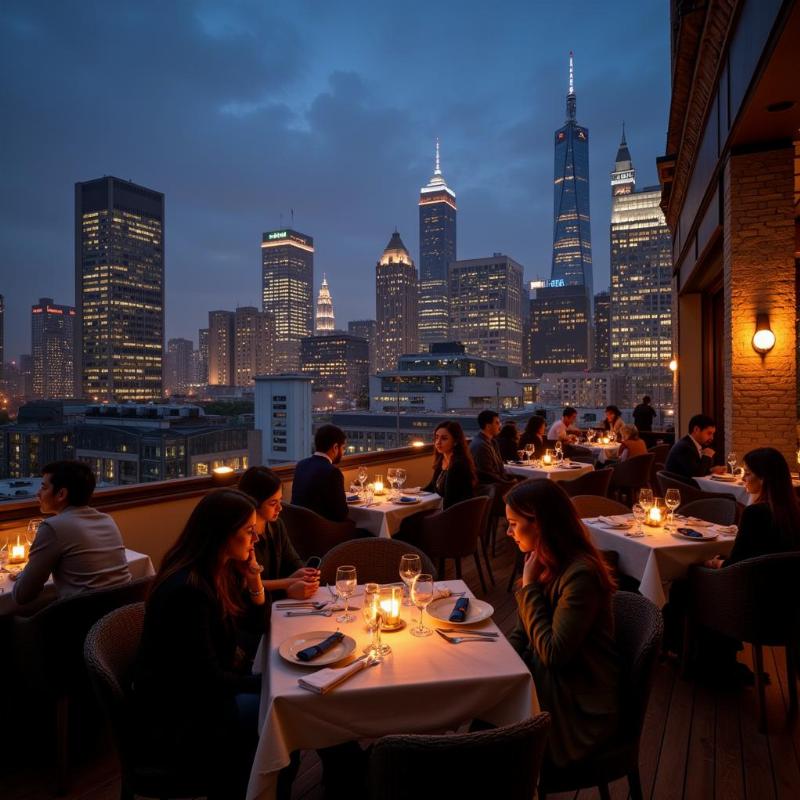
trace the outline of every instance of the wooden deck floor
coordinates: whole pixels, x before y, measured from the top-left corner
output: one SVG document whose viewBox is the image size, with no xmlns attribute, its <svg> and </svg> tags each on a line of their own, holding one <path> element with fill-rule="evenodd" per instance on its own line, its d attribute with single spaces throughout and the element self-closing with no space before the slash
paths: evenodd
<svg viewBox="0 0 800 800">
<path fill-rule="evenodd" d="M 764 736 L 757 731 L 756 698 L 753 688 L 725 691 L 681 679 L 674 661 L 660 661 L 642 736 L 640 764 L 645 797 L 654 800 L 797 800 L 800 796 L 800 723 L 786 721 L 787 693 L 782 652 L 765 651 L 765 663 L 772 680 L 767 689 L 770 735 Z M 119 796 L 118 767 L 109 742 L 101 742 L 98 752 L 76 764 L 70 800 L 116 800 Z M 0 796 L 5 800 L 40 800 L 54 796 L 52 772 L 40 763 L 31 766 L 24 757 L 3 764 L 0 773 Z M 495 620 L 505 632 L 513 627 L 516 611 L 513 596 L 505 591 L 514 556 L 510 540 L 499 541 L 495 565 L 496 586 L 485 597 L 496 608 Z M 293 793 L 294 800 L 322 800 L 321 769 L 314 753 L 305 753 Z M 551 796 L 556 800 L 592 800 L 600 796 L 595 790 Z M 623 779 L 611 786 L 612 797 L 618 800 L 628 797 L 627 784 Z M 477 594 L 480 588 L 474 568 L 465 570 L 465 579 Z M 751 666 L 750 651 L 739 657 Z M 36 751 L 36 742 L 31 742 L 25 753 Z"/>
</svg>

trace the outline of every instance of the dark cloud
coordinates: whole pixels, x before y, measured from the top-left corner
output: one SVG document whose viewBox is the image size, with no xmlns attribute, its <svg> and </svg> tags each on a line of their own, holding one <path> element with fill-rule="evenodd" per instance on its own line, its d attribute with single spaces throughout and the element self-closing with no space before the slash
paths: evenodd
<svg viewBox="0 0 800 800">
<path fill-rule="evenodd" d="M 0 104 L 4 115 L 0 247 L 8 355 L 15 355 L 29 348 L 29 307 L 40 295 L 73 301 L 73 182 L 112 173 L 165 192 L 167 200 L 167 334 L 195 338 L 210 308 L 260 302 L 260 232 L 287 223 L 292 208 L 296 227 L 315 236 L 317 281 L 327 272 L 339 323 L 374 314 L 374 264 L 396 225 L 415 257 L 417 252 L 417 193 L 432 171 L 434 137 L 441 136 L 444 174 L 459 196 L 459 257 L 505 251 L 523 263 L 529 277 L 549 271 L 552 230 L 552 133 L 563 122 L 567 50 L 575 49 L 579 120 L 590 128 L 595 290 L 608 285 L 609 176 L 623 117 L 641 184 L 655 182 L 654 160 L 663 147 L 668 95 L 668 22 L 664 3 L 622 4 L 518 2 L 492 7 L 477 1 L 402 4 L 239 1 L 229 3 L 142 0 L 113 3 L 54 0 L 50 2 L 6 2 L 0 22 Z"/>
</svg>

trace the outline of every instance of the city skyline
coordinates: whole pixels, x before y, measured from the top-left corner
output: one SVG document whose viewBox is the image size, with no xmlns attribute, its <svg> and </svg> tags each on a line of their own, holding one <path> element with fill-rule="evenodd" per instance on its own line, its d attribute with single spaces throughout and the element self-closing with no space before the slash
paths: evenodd
<svg viewBox="0 0 800 800">
<path fill-rule="evenodd" d="M 110 121 L 99 131 L 81 123 L 85 89 L 71 70 L 106 71 L 117 47 L 139 33 L 157 7 L 144 3 L 137 15 L 97 15 L 91 5 L 65 13 L 55 4 L 49 14 L 14 3 L 0 27 L 6 62 L 29 66 L 2 90 L 4 105 L 15 113 L 7 150 L 16 154 L 7 171 L 9 188 L 2 238 L 5 274 L 21 275 L 13 287 L 0 287 L 6 296 L 6 359 L 28 351 L 25 318 L 30 305 L 43 295 L 65 305 L 74 301 L 67 266 L 73 245 L 68 194 L 74 182 L 112 173 L 165 193 L 169 232 L 165 242 L 167 267 L 166 338 L 195 338 L 212 308 L 259 304 L 259 267 L 252 257 L 260 232 L 292 224 L 315 238 L 316 251 L 315 295 L 323 270 L 335 283 L 334 299 L 341 322 L 373 316 L 359 299 L 364 279 L 385 241 L 385 230 L 398 226 L 411 253 L 418 252 L 416 225 L 418 188 L 430 177 L 430 155 L 437 135 L 441 140 L 448 181 L 459 191 L 459 257 L 480 258 L 500 250 L 525 266 L 525 278 L 547 273 L 552 248 L 551 132 L 563 119 L 567 53 L 574 49 L 581 122 L 592 130 L 592 205 L 596 291 L 608 285 L 608 240 L 604 230 L 611 206 L 598 190 L 612 164 L 622 117 L 636 133 L 643 183 L 655 182 L 655 156 L 662 152 L 666 115 L 668 42 L 662 18 L 632 4 L 621 4 L 631 34 L 623 54 L 613 42 L 613 20 L 590 5 L 560 9 L 515 5 L 490 33 L 477 4 L 465 4 L 457 20 L 445 9 L 425 9 L 428 28 L 409 38 L 410 53 L 427 51 L 435 39 L 447 66 L 429 87 L 422 65 L 393 66 L 380 58 L 388 37 L 423 13 L 418 3 L 394 12 L 318 9 L 298 27 L 280 2 L 268 10 L 243 2 L 226 9 L 160 9 L 152 64 L 137 83 L 127 67 L 93 86 L 93 101 L 108 102 Z M 28 64 L 36 41 L 67 61 L 58 79 L 59 97 L 44 102 L 52 75 L 47 58 Z M 73 65 L 63 48 L 88 36 L 110 43 L 108 48 L 90 49 Z M 201 50 L 216 73 L 209 81 L 178 63 Z M 58 144 L 36 147 L 37 132 L 51 129 L 44 116 L 64 126 Z M 503 41 L 503 52 L 488 70 L 474 55 L 473 46 L 493 47 Z M 119 110 L 132 104 L 152 112 L 133 119 Z M 328 39 L 347 44 L 334 52 L 312 46 Z M 165 86 L 176 82 L 182 91 L 178 104 Z M 173 78 L 162 82 L 159 67 Z M 446 22 L 452 35 L 440 36 Z"/>
</svg>

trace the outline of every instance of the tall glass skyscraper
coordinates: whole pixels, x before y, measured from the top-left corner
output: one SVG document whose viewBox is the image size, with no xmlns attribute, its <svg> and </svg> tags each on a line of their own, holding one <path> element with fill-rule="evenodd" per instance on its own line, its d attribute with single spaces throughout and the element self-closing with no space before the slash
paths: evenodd
<svg viewBox="0 0 800 800">
<path fill-rule="evenodd" d="M 593 290 L 591 239 L 589 201 L 589 130 L 576 122 L 576 97 L 574 89 L 574 74 L 573 55 L 570 51 L 569 70 L 569 91 L 567 97 L 567 118 L 565 124 L 555 132 L 554 211 L 553 257 L 551 279 L 555 281 L 563 281 L 563 285 L 585 285 L 591 297 Z"/>
<path fill-rule="evenodd" d="M 456 218 L 457 212 L 455 192 L 447 186 L 440 167 L 439 142 L 437 138 L 434 172 L 427 185 L 421 188 L 419 203 L 420 280 L 419 301 L 419 337 L 422 350 L 427 351 L 430 343 L 448 340 L 449 305 L 448 300 L 448 264 L 456 259 Z"/>
<path fill-rule="evenodd" d="M 297 372 L 300 368 L 300 340 L 313 334 L 313 282 L 314 248 L 313 238 L 289 229 L 264 232 L 261 245 L 262 257 L 262 310 L 272 312 L 276 327 L 275 372 Z"/>
<path fill-rule="evenodd" d="M 74 327 L 76 312 L 72 306 L 56 305 L 51 298 L 42 298 L 31 308 L 31 337 L 33 376 L 33 397 L 45 399 L 75 398 L 74 345 Z"/>
<path fill-rule="evenodd" d="M 155 400 L 161 398 L 164 338 L 164 194 L 111 176 L 75 184 L 75 293 L 79 335 L 75 354 L 77 385 L 85 397 L 97 400 Z"/>
</svg>

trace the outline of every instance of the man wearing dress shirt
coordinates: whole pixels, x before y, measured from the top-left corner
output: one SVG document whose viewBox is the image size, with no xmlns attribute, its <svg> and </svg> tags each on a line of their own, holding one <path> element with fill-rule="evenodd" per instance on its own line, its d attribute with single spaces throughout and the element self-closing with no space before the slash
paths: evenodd
<svg viewBox="0 0 800 800">
<path fill-rule="evenodd" d="M 712 418 L 703 414 L 697 414 L 689 421 L 689 433 L 674 444 L 669 453 L 665 465 L 665 470 L 683 478 L 693 484 L 693 478 L 705 476 L 711 473 L 718 473 L 726 471 L 723 466 L 712 466 L 715 451 L 709 446 L 713 443 L 715 432 L 715 424 Z"/>
<path fill-rule="evenodd" d="M 479 483 L 484 484 L 507 482 L 513 480 L 505 471 L 499 447 L 495 440 L 502 427 L 498 413 L 488 409 L 480 412 L 477 422 L 481 431 L 470 441 L 470 450 L 474 462 Z"/>
<path fill-rule="evenodd" d="M 315 451 L 313 455 L 300 461 L 296 465 L 292 489 L 291 503 L 307 508 L 334 522 L 344 521 L 348 516 L 348 508 L 346 500 L 343 474 L 336 465 L 340 462 L 345 450 L 346 436 L 340 428 L 330 423 L 320 427 L 315 435 Z"/>
<path fill-rule="evenodd" d="M 577 410 L 570 406 L 566 406 L 562 413 L 562 418 L 554 423 L 549 430 L 547 438 L 552 441 L 568 442 L 575 439 L 570 433 L 577 418 Z"/>
<path fill-rule="evenodd" d="M 88 506 L 95 487 L 95 477 L 88 465 L 77 461 L 58 461 L 46 465 L 42 471 L 43 479 L 38 495 L 41 513 L 53 515 L 41 523 L 31 546 L 28 562 L 15 583 L 12 594 L 14 601 L 19 605 L 30 603 L 38 597 L 51 573 L 59 598 L 94 589 L 105 589 L 130 583 L 132 578 L 127 563 L 125 549 L 119 529 L 111 517 Z"/>
</svg>

